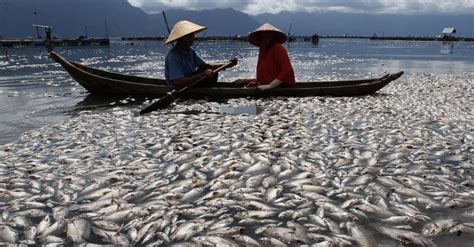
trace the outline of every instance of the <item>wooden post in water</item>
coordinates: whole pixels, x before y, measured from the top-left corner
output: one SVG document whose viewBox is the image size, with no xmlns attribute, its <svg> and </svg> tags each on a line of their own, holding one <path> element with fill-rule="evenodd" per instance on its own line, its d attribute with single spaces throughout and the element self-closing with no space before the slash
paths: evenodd
<svg viewBox="0 0 474 247">
<path fill-rule="evenodd" d="M 107 46 L 108 56 L 108 57 L 110 60 L 111 54 L 110 44 L 109 33 L 107 20 L 108 19 L 104 18 L 105 26 L 106 35 L 106 39 L 108 39 L 109 43 L 109 45 Z"/>
<path fill-rule="evenodd" d="M 36 29 L 37 39 L 41 39 L 41 37 L 39 33 L 39 26 L 35 26 Z"/>
<path fill-rule="evenodd" d="M 47 27 L 49 28 L 46 28 L 46 43 L 48 50 L 48 52 L 52 52 L 53 50 L 52 34 L 52 30 L 51 27 Z"/>
<path fill-rule="evenodd" d="M 8 48 L 3 49 L 5 50 L 5 61 L 8 62 L 9 61 L 8 52 Z"/>
</svg>

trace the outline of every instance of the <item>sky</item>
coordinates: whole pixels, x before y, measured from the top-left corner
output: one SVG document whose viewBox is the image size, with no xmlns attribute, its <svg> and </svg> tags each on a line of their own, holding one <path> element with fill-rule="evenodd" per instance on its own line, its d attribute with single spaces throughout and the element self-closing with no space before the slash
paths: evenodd
<svg viewBox="0 0 474 247">
<path fill-rule="evenodd" d="M 474 0 L 127 0 L 134 6 L 142 8 L 146 12 L 153 13 L 160 12 L 164 10 L 175 9 L 197 10 L 221 8 L 232 8 L 251 15 L 256 15 L 266 13 L 276 14 L 282 11 L 299 12 L 322 12 L 333 11 L 351 13 L 403 14 L 408 14 L 412 15 L 423 14 L 440 14 L 447 15 L 474 14 Z"/>
</svg>

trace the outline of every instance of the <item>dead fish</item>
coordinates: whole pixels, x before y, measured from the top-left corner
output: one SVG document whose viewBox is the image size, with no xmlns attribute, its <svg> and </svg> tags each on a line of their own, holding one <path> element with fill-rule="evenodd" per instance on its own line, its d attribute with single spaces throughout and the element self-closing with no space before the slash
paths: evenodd
<svg viewBox="0 0 474 247">
<path fill-rule="evenodd" d="M 440 234 L 440 233 L 449 229 L 456 225 L 458 223 L 456 220 L 452 219 L 440 219 L 429 223 L 424 226 L 422 230 L 422 233 L 427 236 L 435 236 Z"/>
<path fill-rule="evenodd" d="M 4 225 L 0 225 L 0 239 L 2 242 L 11 243 L 16 243 L 18 240 L 18 234 L 12 229 L 8 226 Z"/>
<path fill-rule="evenodd" d="M 446 203 L 446 207 L 453 208 L 461 208 L 468 207 L 474 204 L 473 199 L 455 198 Z"/>
<path fill-rule="evenodd" d="M 460 214 L 465 217 L 474 218 L 474 208 L 471 208 L 466 210 L 462 213 Z"/>
<path fill-rule="evenodd" d="M 38 209 L 30 209 L 23 211 L 15 212 L 15 215 L 20 216 L 24 216 L 30 218 L 35 218 L 44 217 L 49 214 L 48 213 L 42 210 Z"/>
<path fill-rule="evenodd" d="M 200 220 L 195 220 L 184 223 L 180 225 L 170 237 L 171 240 L 178 240 L 176 241 L 182 240 L 186 241 L 187 240 L 194 236 L 195 234 L 204 230 L 204 224 L 203 226 L 204 220 L 202 219 L 198 219 Z"/>
<path fill-rule="evenodd" d="M 367 232 L 367 230 L 361 226 L 357 224 L 350 222 L 346 222 L 346 226 L 348 230 L 351 234 L 352 236 L 360 246 L 375 246 L 377 242 L 373 238 L 371 234 Z"/>
<path fill-rule="evenodd" d="M 285 247 L 289 246 L 287 244 L 275 238 L 271 237 L 263 237 L 258 239 L 265 245 L 263 246 L 272 246 Z"/>
<path fill-rule="evenodd" d="M 223 237 L 227 237 L 242 233 L 244 229 L 243 227 L 236 226 L 233 226 L 229 227 L 225 227 L 213 230 L 207 231 L 207 235 L 218 236 Z"/>
<path fill-rule="evenodd" d="M 32 240 L 34 241 L 36 239 L 37 231 L 35 226 L 31 226 L 27 228 L 26 228 L 23 233 L 25 240 Z"/>
<path fill-rule="evenodd" d="M 267 189 L 271 187 L 277 183 L 278 182 L 277 179 L 272 176 L 267 176 L 269 177 L 265 177 L 262 182 L 263 187 Z"/>
<path fill-rule="evenodd" d="M 394 224 L 414 224 L 419 221 L 415 218 L 410 216 L 394 216 L 384 219 L 381 220 L 384 222 L 388 222 Z"/>
<path fill-rule="evenodd" d="M 59 221 L 64 220 L 66 218 L 69 213 L 69 207 L 65 207 L 59 206 L 61 207 L 55 207 L 51 210 L 54 212 L 52 212 L 54 220 Z"/>
<path fill-rule="evenodd" d="M 256 240 L 246 235 L 240 234 L 235 234 L 230 237 L 230 239 L 234 240 L 236 242 L 245 246 L 261 246 L 261 244 Z"/>
<path fill-rule="evenodd" d="M 405 230 L 392 228 L 378 225 L 374 228 L 378 230 L 378 231 L 394 239 L 396 239 L 403 242 L 404 243 L 409 244 L 413 244 L 423 246 L 436 246 L 436 244 L 430 239 L 424 236 L 417 233 Z"/>
<path fill-rule="evenodd" d="M 266 197 L 267 202 L 271 202 L 276 199 L 277 196 L 282 192 L 283 188 L 283 186 L 281 185 L 277 185 L 267 190 Z"/>
<path fill-rule="evenodd" d="M 37 202 L 33 201 L 34 202 L 28 202 L 24 201 L 19 203 L 21 208 L 28 209 L 39 209 L 46 208 L 47 206 L 46 204 L 41 202 Z"/>
<path fill-rule="evenodd" d="M 112 199 L 103 199 L 105 200 L 94 201 L 87 203 L 79 204 L 75 204 L 71 205 L 70 209 L 71 211 L 75 211 L 78 210 L 82 212 L 93 211 L 99 210 L 99 209 L 104 207 L 109 206 L 116 203 L 121 203 L 121 201 L 120 200 Z"/>
<path fill-rule="evenodd" d="M 41 243 L 44 245 L 56 245 L 63 246 L 65 245 L 65 241 L 63 238 L 52 235 L 47 235 L 49 236 L 45 236 L 41 237 L 38 239 L 40 243 Z"/>
<path fill-rule="evenodd" d="M 305 244 L 307 244 L 311 243 L 311 241 L 307 236 L 308 231 L 307 230 L 305 227 L 300 224 L 296 223 L 297 222 L 288 221 L 287 224 L 288 228 L 293 230 L 296 236 L 299 240 L 299 242 L 301 242 Z"/>
<path fill-rule="evenodd" d="M 98 228 L 110 231 L 117 231 L 121 230 L 123 226 L 115 222 L 102 220 L 98 220 L 100 221 L 93 221 L 92 224 L 93 225 Z"/>
<path fill-rule="evenodd" d="M 65 231 L 67 225 L 66 222 L 61 220 L 62 221 L 57 221 L 52 224 L 42 231 L 42 234 L 38 233 L 39 236 L 44 237 L 42 236 L 55 235 L 59 235 Z"/>
<path fill-rule="evenodd" d="M 204 188 L 194 188 L 184 194 L 181 199 L 182 202 L 187 202 L 192 201 L 200 197 L 204 191 Z"/>
<path fill-rule="evenodd" d="M 79 243 L 77 244 L 83 243 L 89 238 L 91 230 L 91 226 L 90 226 L 89 222 L 83 219 L 78 218 L 72 220 L 67 223 L 67 235 L 68 239 L 74 243 Z"/>
<path fill-rule="evenodd" d="M 209 230 L 212 230 L 221 228 L 229 226 L 230 224 L 234 222 L 234 219 L 230 217 L 226 217 L 226 218 L 220 220 L 216 222 L 209 226 Z"/>
<path fill-rule="evenodd" d="M 245 201 L 241 204 L 245 207 L 250 210 L 254 210 L 269 211 L 277 211 L 277 208 L 269 206 L 263 203 L 256 201 Z"/>
<path fill-rule="evenodd" d="M 260 186 L 263 180 L 264 176 L 262 175 L 255 175 L 257 176 L 253 176 L 248 179 L 247 180 L 245 184 L 247 188 L 257 188 L 255 187 Z"/>
<path fill-rule="evenodd" d="M 232 240 L 216 236 L 198 236 L 191 239 L 199 245 L 204 245 L 219 246 L 223 246 L 236 247 L 240 245 L 232 241 Z"/>
<path fill-rule="evenodd" d="M 295 211 L 291 214 L 292 219 L 297 219 L 309 216 L 313 211 L 314 213 L 314 208 L 310 207 L 305 208 L 299 209 Z"/>
<path fill-rule="evenodd" d="M 144 243 L 149 232 L 155 233 L 157 228 L 160 227 L 160 223 L 162 222 L 157 221 L 153 221 L 146 224 L 137 231 L 136 232 L 136 236 L 133 237 L 132 243 L 136 244 L 140 243 Z M 109 229 L 101 228 L 107 230 Z M 116 230 L 111 230 L 114 231 L 118 231 Z"/>
<path fill-rule="evenodd" d="M 270 211 L 252 210 L 246 210 L 248 211 L 243 211 L 239 212 L 235 215 L 237 218 L 244 219 L 249 217 L 252 218 L 267 218 L 275 215 L 278 213 L 275 211 Z"/>
<path fill-rule="evenodd" d="M 339 245 L 335 241 L 331 239 L 332 240 L 327 240 L 317 243 L 311 245 L 311 246 L 316 247 L 334 247 Z"/>
<path fill-rule="evenodd" d="M 104 220 L 109 221 L 113 221 L 119 223 L 127 222 L 134 218 L 143 216 L 149 213 L 146 209 L 139 207 L 134 207 L 132 208 L 127 209 L 120 211 L 111 213 L 111 214 L 101 217 L 103 221 Z"/>
<path fill-rule="evenodd" d="M 294 231 L 288 228 L 279 227 L 275 227 L 269 226 L 271 227 L 263 227 L 260 231 L 256 230 L 257 235 L 259 231 L 265 235 L 278 239 L 280 239 L 289 244 L 304 244 L 305 239 L 301 239 L 296 235 Z"/>
<path fill-rule="evenodd" d="M 48 227 L 50 226 L 50 216 L 48 215 L 46 215 L 40 222 L 37 227 L 37 233 L 38 235 L 42 235 L 44 230 Z"/>
<path fill-rule="evenodd" d="M 463 223 L 456 225 L 450 229 L 449 230 L 450 233 L 453 233 L 458 235 L 465 234 L 474 235 L 474 223 L 470 222 L 472 223 Z"/>
<path fill-rule="evenodd" d="M 127 246 L 131 245 L 131 244 L 127 237 L 123 234 L 112 231 L 108 231 L 100 229 L 93 227 L 91 227 L 91 229 L 95 235 L 101 237 L 101 240 L 107 243 L 111 243 L 115 245 L 116 246 Z"/>
</svg>

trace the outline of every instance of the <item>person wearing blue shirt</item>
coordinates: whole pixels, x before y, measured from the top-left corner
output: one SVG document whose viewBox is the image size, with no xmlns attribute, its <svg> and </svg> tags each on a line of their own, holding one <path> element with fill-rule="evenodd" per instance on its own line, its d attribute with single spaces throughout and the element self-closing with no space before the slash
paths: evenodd
<svg viewBox="0 0 474 247">
<path fill-rule="evenodd" d="M 204 77 L 208 78 L 200 83 L 200 86 L 210 86 L 217 81 L 218 75 L 212 71 L 223 65 L 221 64 L 211 65 L 206 63 L 192 47 L 195 35 L 197 33 L 208 28 L 188 21 L 183 20 L 176 23 L 165 43 L 168 44 L 176 41 L 175 45 L 168 53 L 165 60 L 165 75 L 167 84 L 176 88 L 179 89 L 183 88 Z M 230 67 L 235 66 L 238 61 L 236 57 L 230 60 L 232 63 Z"/>
</svg>

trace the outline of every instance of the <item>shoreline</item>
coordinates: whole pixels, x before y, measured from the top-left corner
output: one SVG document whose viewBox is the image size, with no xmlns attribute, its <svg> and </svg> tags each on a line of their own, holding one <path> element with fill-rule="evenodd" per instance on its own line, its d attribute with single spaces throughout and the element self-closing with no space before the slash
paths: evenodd
<svg viewBox="0 0 474 247">
<path fill-rule="evenodd" d="M 164 41 L 165 36 L 137 36 L 133 37 L 123 37 L 107 39 L 98 38 L 76 39 L 64 39 L 54 40 L 54 46 L 65 47 L 74 47 L 78 46 L 91 47 L 105 47 L 109 46 L 111 40 L 117 40 L 125 42 L 134 41 Z M 341 36 L 318 36 L 319 39 L 365 39 L 381 41 L 412 41 L 421 42 L 425 41 L 444 42 L 474 42 L 474 38 L 464 37 L 443 38 L 428 36 L 347 36 L 343 35 Z M 36 47 L 40 47 L 45 46 L 45 42 L 42 40 L 24 39 L 5 39 L 0 41 L 0 48 L 5 49 Z M 206 37 L 196 37 L 195 41 L 224 41 L 247 42 L 247 36 L 208 36 Z M 312 42 L 312 36 L 290 36 L 291 42 Z"/>
</svg>

